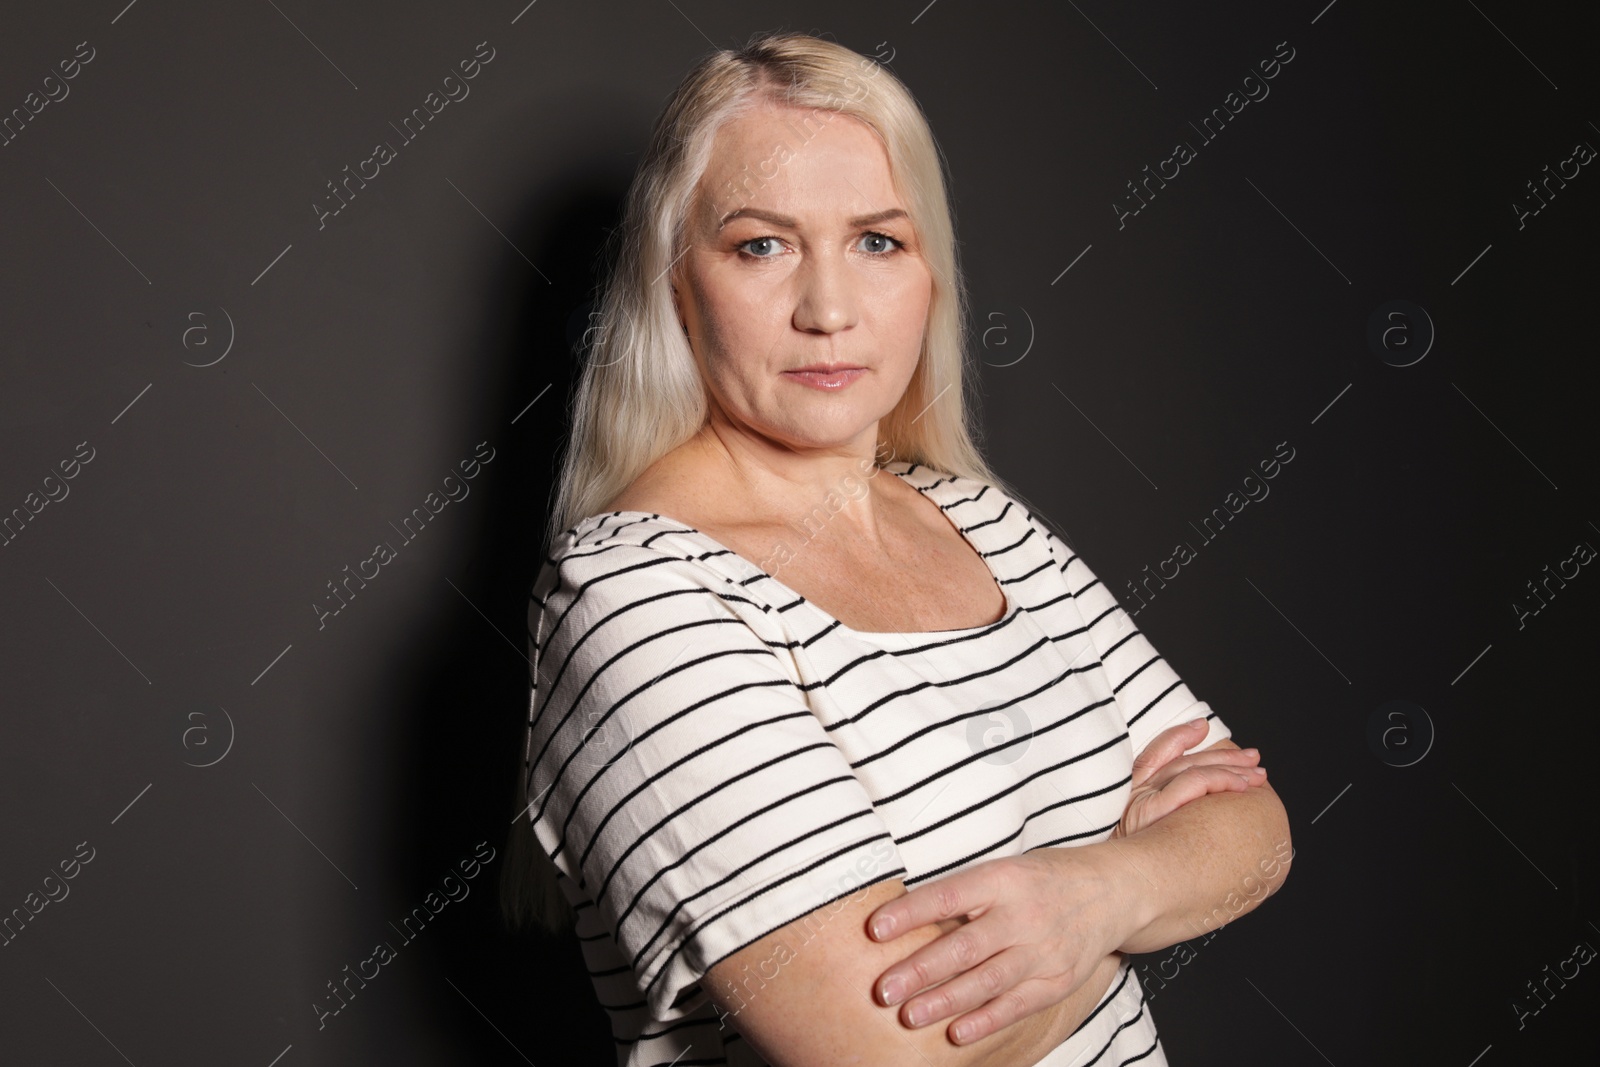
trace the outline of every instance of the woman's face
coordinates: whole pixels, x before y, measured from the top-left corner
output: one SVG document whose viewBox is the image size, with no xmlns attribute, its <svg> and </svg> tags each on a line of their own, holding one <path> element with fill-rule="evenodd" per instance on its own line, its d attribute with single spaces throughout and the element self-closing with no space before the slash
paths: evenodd
<svg viewBox="0 0 1600 1067">
<path fill-rule="evenodd" d="M 687 229 L 688 248 L 674 268 L 675 301 L 712 396 L 713 418 L 790 449 L 872 453 L 876 443 L 876 422 L 895 408 L 917 366 L 932 289 L 932 278 L 906 210 L 893 187 L 886 151 L 867 125 L 849 116 L 768 103 L 731 121 L 719 130 Z M 819 364 L 860 370 L 832 377 L 793 373 Z"/>
</svg>

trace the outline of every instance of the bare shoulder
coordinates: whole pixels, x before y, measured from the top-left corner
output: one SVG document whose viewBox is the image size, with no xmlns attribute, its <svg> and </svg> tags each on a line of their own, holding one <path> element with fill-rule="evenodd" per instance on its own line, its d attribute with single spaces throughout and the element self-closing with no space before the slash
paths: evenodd
<svg viewBox="0 0 1600 1067">
<path fill-rule="evenodd" d="M 705 479 L 697 474 L 680 447 L 656 460 L 602 510 L 609 511 L 637 511 L 665 515 L 695 524 L 692 518 L 702 511 L 698 497 L 704 494 Z"/>
</svg>

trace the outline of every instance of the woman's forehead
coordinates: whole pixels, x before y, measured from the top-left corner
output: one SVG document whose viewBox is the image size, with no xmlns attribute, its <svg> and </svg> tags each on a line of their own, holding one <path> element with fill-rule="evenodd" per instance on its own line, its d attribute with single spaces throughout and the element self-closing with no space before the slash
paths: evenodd
<svg viewBox="0 0 1600 1067">
<path fill-rule="evenodd" d="M 886 150 L 869 126 L 850 115 L 768 105 L 731 120 L 719 130 L 699 190 L 701 222 L 716 230 L 729 214 L 747 208 L 790 217 L 801 223 L 829 224 L 851 217 L 900 207 Z"/>
</svg>

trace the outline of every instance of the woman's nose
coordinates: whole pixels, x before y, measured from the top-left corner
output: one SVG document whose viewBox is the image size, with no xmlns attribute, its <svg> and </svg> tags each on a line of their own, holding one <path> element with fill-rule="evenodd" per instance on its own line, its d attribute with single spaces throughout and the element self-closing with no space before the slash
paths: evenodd
<svg viewBox="0 0 1600 1067">
<path fill-rule="evenodd" d="M 842 252 L 810 255 L 798 270 L 797 281 L 799 287 L 793 323 L 798 329 L 831 333 L 854 325 L 857 320 L 857 296 L 855 280 Z"/>
</svg>

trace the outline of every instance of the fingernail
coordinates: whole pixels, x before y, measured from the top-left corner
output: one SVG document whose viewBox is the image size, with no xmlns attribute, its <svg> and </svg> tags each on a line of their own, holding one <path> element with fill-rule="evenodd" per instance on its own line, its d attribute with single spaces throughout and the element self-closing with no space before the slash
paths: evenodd
<svg viewBox="0 0 1600 1067">
<path fill-rule="evenodd" d="M 1254 748 L 1246 748 L 1242 750 L 1242 754 L 1246 756 L 1255 756 L 1259 754 L 1258 749 Z"/>
<path fill-rule="evenodd" d="M 1256 767 L 1251 769 L 1250 773 L 1254 776 L 1264 776 L 1266 772 L 1264 768 Z"/>
<path fill-rule="evenodd" d="M 903 998 L 905 990 L 905 983 L 903 979 L 897 976 L 886 980 L 883 987 L 882 994 L 885 1005 L 890 1006 L 896 1004 Z M 914 1010 L 913 1017 L 918 1013 Z"/>
<path fill-rule="evenodd" d="M 962 1023 L 956 1026 L 952 1032 L 954 1038 L 958 1041 L 966 1041 L 973 1031 L 973 1024 Z"/>
<path fill-rule="evenodd" d="M 928 1014 L 928 1009 L 922 1006 L 919 1006 L 910 1010 L 908 1014 L 909 1023 L 913 1026 L 919 1026 L 923 1024 Z"/>
<path fill-rule="evenodd" d="M 880 939 L 886 938 L 890 936 L 894 930 L 895 922 L 891 916 L 881 916 L 873 922 L 872 928 L 874 936 Z"/>
</svg>

